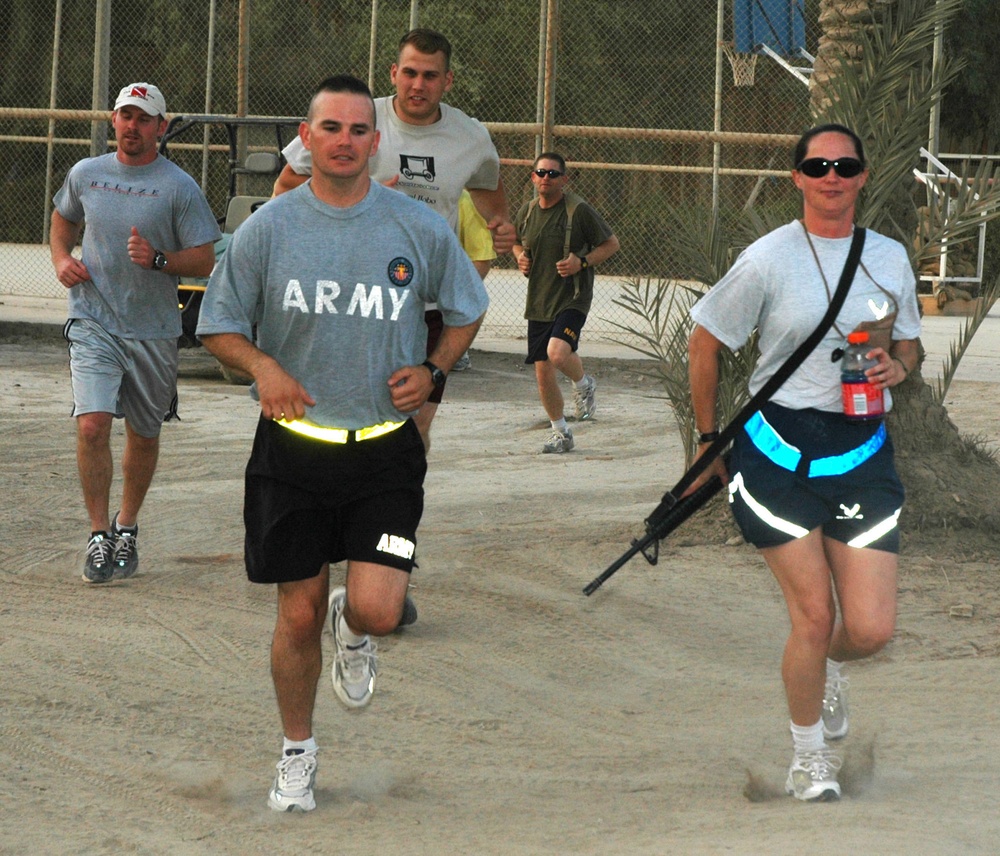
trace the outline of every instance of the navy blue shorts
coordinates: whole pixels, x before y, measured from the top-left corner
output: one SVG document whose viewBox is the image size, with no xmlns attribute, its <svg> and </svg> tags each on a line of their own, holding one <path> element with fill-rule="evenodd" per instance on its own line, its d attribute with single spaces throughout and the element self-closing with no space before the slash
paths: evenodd
<svg viewBox="0 0 1000 856">
<path fill-rule="evenodd" d="M 244 511 L 246 570 L 251 583 L 278 583 L 314 578 L 324 564 L 348 560 L 369 562 L 410 572 L 415 564 L 416 531 L 423 511 L 423 483 L 427 468 L 423 441 L 411 419 L 394 431 L 372 439 L 335 444 L 306 437 L 261 417 L 246 470 Z"/>
<path fill-rule="evenodd" d="M 904 490 L 895 469 L 891 441 L 882 422 L 851 423 L 840 414 L 809 409 L 795 410 L 767 403 L 737 435 L 730 464 L 729 496 L 734 516 L 745 540 L 760 548 L 776 546 L 806 535 L 810 530 L 821 528 L 824 535 L 854 547 L 866 547 L 893 553 L 899 553 L 898 517 L 904 500 Z"/>
<path fill-rule="evenodd" d="M 551 321 L 528 321 L 527 342 L 528 346 L 526 364 L 548 361 L 547 350 L 549 340 L 553 338 L 560 339 L 570 344 L 573 352 L 578 350 L 580 336 L 587 316 L 578 310 L 566 309 Z"/>
</svg>

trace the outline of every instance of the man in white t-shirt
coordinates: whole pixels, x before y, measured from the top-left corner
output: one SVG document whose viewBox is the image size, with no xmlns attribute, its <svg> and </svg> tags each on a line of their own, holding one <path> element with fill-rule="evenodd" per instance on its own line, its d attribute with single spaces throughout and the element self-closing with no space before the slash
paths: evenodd
<svg viewBox="0 0 1000 856">
<path fill-rule="evenodd" d="M 468 189 L 477 208 L 492 232 L 497 253 L 509 252 L 515 236 L 499 171 L 499 157 L 485 126 L 462 111 L 442 102 L 443 95 L 452 88 L 454 77 L 450 67 L 451 45 L 444 35 L 428 29 L 414 29 L 400 40 L 398 61 L 390 67 L 390 78 L 397 94 L 376 99 L 376 122 L 383 140 L 377 155 L 371 159 L 371 177 L 431 206 L 457 231 L 459 198 L 463 189 Z M 288 162 L 275 184 L 275 196 L 304 182 L 312 172 L 311 156 L 297 137 L 282 152 Z"/>
</svg>

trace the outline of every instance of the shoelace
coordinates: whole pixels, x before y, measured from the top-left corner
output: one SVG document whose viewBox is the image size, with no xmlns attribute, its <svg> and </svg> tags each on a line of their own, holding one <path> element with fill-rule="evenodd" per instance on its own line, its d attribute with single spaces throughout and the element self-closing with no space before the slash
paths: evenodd
<svg viewBox="0 0 1000 856">
<path fill-rule="evenodd" d="M 136 533 L 123 531 L 116 533 L 117 541 L 114 550 L 114 562 L 121 564 L 127 564 L 136 549 L 136 542 L 137 538 Z"/>
<path fill-rule="evenodd" d="M 832 677 L 827 679 L 824 692 L 824 706 L 832 710 L 839 701 L 842 695 L 849 687 L 849 680 L 844 677 Z"/>
<path fill-rule="evenodd" d="M 810 752 L 803 752 L 796 755 L 796 760 L 799 766 L 806 768 L 815 779 L 823 780 L 833 777 L 842 765 L 842 760 L 827 749 Z"/>
<path fill-rule="evenodd" d="M 375 671 L 376 654 L 377 646 L 370 638 L 365 646 L 355 649 L 348 648 L 345 644 L 342 650 L 338 650 L 337 657 L 341 665 L 346 682 L 354 684 L 367 680 L 370 671 Z"/>
<path fill-rule="evenodd" d="M 283 791 L 298 792 L 306 790 L 311 784 L 312 776 L 318 764 L 314 753 L 302 753 L 295 755 L 289 755 L 282 758 L 277 765 L 279 776 L 279 786 Z"/>
<path fill-rule="evenodd" d="M 88 546 L 87 551 L 88 556 L 94 565 L 100 567 L 108 564 L 111 562 L 113 555 L 112 541 L 105 537 L 92 539 Z"/>
</svg>

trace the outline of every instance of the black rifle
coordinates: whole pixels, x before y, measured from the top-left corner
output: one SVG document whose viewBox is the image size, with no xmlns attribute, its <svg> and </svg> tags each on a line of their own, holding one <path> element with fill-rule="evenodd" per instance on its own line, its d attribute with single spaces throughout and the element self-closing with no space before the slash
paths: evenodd
<svg viewBox="0 0 1000 856">
<path fill-rule="evenodd" d="M 815 348 L 832 325 L 846 297 L 862 254 L 865 238 L 865 228 L 855 228 L 852 243 L 835 293 L 820 323 L 720 433 L 718 437 L 692 465 L 672 489 L 664 494 L 659 505 L 645 521 L 646 535 L 632 542 L 632 546 L 617 560 L 582 590 L 588 597 L 635 555 L 641 552 L 650 564 L 655 565 L 658 559 L 659 541 L 679 526 L 721 489 L 721 480 L 715 475 L 688 496 L 682 496 L 685 492 L 732 441 L 743 426 L 774 394 Z M 722 458 L 728 469 L 728 453 Z"/>
<path fill-rule="evenodd" d="M 659 541 L 667 536 L 710 500 L 723 487 L 719 476 L 714 476 L 690 494 L 672 503 L 664 499 L 645 521 L 646 533 L 641 539 L 633 539 L 631 546 L 601 574 L 586 586 L 582 591 L 588 596 L 598 589 L 602 584 L 639 552 L 652 566 L 657 564 L 659 552 Z M 722 459 L 728 468 L 729 455 L 725 454 Z M 673 499 L 672 493 L 666 494 Z"/>
</svg>

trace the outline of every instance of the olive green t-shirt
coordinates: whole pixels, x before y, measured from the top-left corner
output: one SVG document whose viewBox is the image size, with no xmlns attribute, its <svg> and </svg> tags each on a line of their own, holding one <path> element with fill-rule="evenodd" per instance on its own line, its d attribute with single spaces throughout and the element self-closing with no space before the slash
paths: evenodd
<svg viewBox="0 0 1000 856">
<path fill-rule="evenodd" d="M 558 204 L 544 210 L 537 204 L 525 203 L 516 215 L 517 243 L 529 250 L 532 262 L 528 278 L 525 319 L 537 321 L 551 321 L 561 312 L 567 309 L 576 309 L 585 314 L 589 312 L 593 295 L 594 269 L 589 267 L 572 278 L 561 278 L 556 269 L 556 263 L 563 258 L 567 212 L 565 196 Z M 581 201 L 574 212 L 570 240 L 570 252 L 580 256 L 612 237 L 612 230 L 596 210 L 587 203 Z"/>
</svg>

